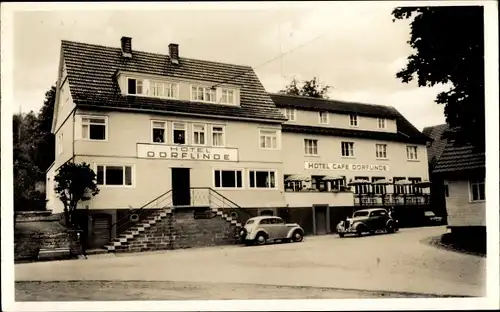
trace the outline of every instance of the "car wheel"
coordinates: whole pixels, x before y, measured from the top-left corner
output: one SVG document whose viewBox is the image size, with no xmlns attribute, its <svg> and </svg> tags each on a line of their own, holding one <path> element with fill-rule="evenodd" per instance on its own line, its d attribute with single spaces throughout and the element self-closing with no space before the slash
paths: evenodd
<svg viewBox="0 0 500 312">
<path fill-rule="evenodd" d="M 368 232 L 372 235 L 374 235 L 376 231 L 372 230 Z"/>
<path fill-rule="evenodd" d="M 338 233 L 339 237 L 342 238 L 344 237 L 344 233 Z"/>
<path fill-rule="evenodd" d="M 292 236 L 292 240 L 295 242 L 301 242 L 303 240 L 303 236 L 301 232 L 297 230 L 297 231 L 294 232 Z"/>
<path fill-rule="evenodd" d="M 362 236 L 366 229 L 365 230 L 365 226 L 361 225 L 356 228 L 356 232 L 358 236 Z"/>
<path fill-rule="evenodd" d="M 264 233 L 259 233 L 255 238 L 255 243 L 258 245 L 264 245 L 266 242 L 266 237 Z"/>
<path fill-rule="evenodd" d="M 389 233 L 393 233 L 395 232 L 394 225 L 393 226 L 392 222 L 391 222 L 387 224 L 386 228 L 386 232 Z"/>
</svg>

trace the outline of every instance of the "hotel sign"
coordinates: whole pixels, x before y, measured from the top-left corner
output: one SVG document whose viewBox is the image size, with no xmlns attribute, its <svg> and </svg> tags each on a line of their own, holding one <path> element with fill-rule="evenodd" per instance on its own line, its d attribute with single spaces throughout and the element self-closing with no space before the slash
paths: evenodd
<svg viewBox="0 0 500 312">
<path fill-rule="evenodd" d="M 332 163 L 310 162 L 305 162 L 305 169 L 314 170 L 334 170 L 357 171 L 389 171 L 390 169 L 388 165 L 383 165 L 361 164 L 356 164 L 336 163 Z"/>
<path fill-rule="evenodd" d="M 181 145 L 170 145 L 148 144 L 137 144 L 137 152 L 138 158 L 144 158 L 178 160 L 189 160 L 212 161 L 238 162 L 238 149 L 234 148 L 225 148 L 219 147 L 215 148 L 209 147 L 185 146 Z"/>
</svg>

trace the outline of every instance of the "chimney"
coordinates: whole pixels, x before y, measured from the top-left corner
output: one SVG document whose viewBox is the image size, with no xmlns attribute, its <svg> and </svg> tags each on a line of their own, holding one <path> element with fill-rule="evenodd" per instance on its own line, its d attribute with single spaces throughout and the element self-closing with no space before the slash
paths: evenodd
<svg viewBox="0 0 500 312">
<path fill-rule="evenodd" d="M 177 44 L 172 43 L 170 44 L 169 45 L 169 55 L 172 63 L 177 64 L 179 64 L 179 45 Z"/>
<path fill-rule="evenodd" d="M 132 58 L 132 38 L 123 36 L 121 39 L 121 44 L 122 56 L 128 58 Z"/>
</svg>

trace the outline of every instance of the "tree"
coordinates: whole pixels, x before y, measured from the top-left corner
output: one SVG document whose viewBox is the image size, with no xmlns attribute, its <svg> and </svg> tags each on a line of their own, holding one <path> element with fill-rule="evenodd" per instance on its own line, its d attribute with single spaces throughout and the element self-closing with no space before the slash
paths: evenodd
<svg viewBox="0 0 500 312">
<path fill-rule="evenodd" d="M 279 93 L 290 95 L 307 96 L 317 98 L 328 98 L 327 93 L 331 86 L 327 85 L 322 87 L 315 76 L 312 80 L 304 80 L 302 86 L 299 87 L 299 82 L 297 79 L 293 78 L 289 85 L 288 85 L 282 90 Z"/>
<path fill-rule="evenodd" d="M 35 152 L 34 160 L 37 166 L 44 172 L 48 169 L 55 159 L 55 139 L 54 134 L 51 133 L 55 101 L 56 93 L 56 87 L 52 85 L 51 89 L 46 92 L 44 104 L 41 108 L 38 114 L 36 123 L 37 135 L 37 146 Z"/>
<path fill-rule="evenodd" d="M 396 77 L 405 83 L 410 83 L 416 76 L 419 87 L 431 87 L 437 84 L 452 84 L 450 89 L 437 95 L 436 103 L 445 105 L 445 110 L 446 121 L 450 127 L 451 131 L 447 133 L 448 137 L 460 143 L 470 143 L 480 150 L 484 150 L 485 142 L 484 53 L 483 6 L 465 6 L 441 7 L 411 7 L 397 8 L 391 13 L 394 17 L 393 21 L 398 20 L 410 19 L 411 32 L 408 44 L 414 49 L 414 53 L 408 56 L 407 66 L 397 73 Z"/>
<path fill-rule="evenodd" d="M 90 167 L 90 165 L 85 163 L 78 164 L 78 163 L 69 162 L 62 165 L 59 169 L 56 176 L 54 177 L 55 185 L 54 189 L 59 198 L 62 202 L 64 206 L 64 211 L 66 224 L 75 224 L 76 220 L 71 216 L 73 216 L 79 202 L 89 200 L 98 194 L 99 190 L 97 186 L 96 175 Z"/>
</svg>

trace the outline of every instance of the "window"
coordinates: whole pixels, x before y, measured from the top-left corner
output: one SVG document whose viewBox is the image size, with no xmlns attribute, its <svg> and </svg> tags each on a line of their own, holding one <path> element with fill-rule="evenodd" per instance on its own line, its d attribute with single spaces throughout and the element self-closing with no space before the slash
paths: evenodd
<svg viewBox="0 0 500 312">
<path fill-rule="evenodd" d="M 249 187 L 252 188 L 276 188 L 275 171 L 259 170 L 255 170 L 253 171 L 249 171 Z"/>
<path fill-rule="evenodd" d="M 374 184 L 372 185 L 373 189 L 373 192 L 376 194 L 385 194 L 387 193 L 386 189 L 386 185 L 378 184 Z M 380 180 L 384 180 L 384 177 L 372 177 L 372 183 Z"/>
<path fill-rule="evenodd" d="M 385 129 L 386 127 L 386 119 L 382 118 L 378 118 L 378 128 L 381 129 Z"/>
<path fill-rule="evenodd" d="M 350 126 L 357 127 L 358 125 L 358 116 L 356 115 L 350 115 Z"/>
<path fill-rule="evenodd" d="M 284 177 L 283 184 L 284 182 L 284 187 L 285 191 L 290 191 L 297 192 L 302 190 L 303 186 L 303 181 L 296 181 L 298 180 L 291 181 L 287 181 L 287 178 L 293 175 L 289 174 L 285 174 Z"/>
<path fill-rule="evenodd" d="M 165 137 L 166 129 L 166 123 L 163 121 L 152 121 L 152 141 L 155 143 L 165 143 L 166 141 Z"/>
<path fill-rule="evenodd" d="M 135 94 L 140 95 L 144 94 L 144 86 L 143 81 L 142 79 L 128 78 L 128 94 L 134 95 Z"/>
<path fill-rule="evenodd" d="M 417 146 L 407 146 L 407 160 L 418 160 L 418 156 L 417 151 L 418 150 Z"/>
<path fill-rule="evenodd" d="M 192 86 L 192 100 L 196 101 L 215 102 L 216 102 L 216 90 L 209 87 Z"/>
<path fill-rule="evenodd" d="M 215 170 L 214 173 L 214 186 L 217 188 L 242 188 L 242 171 L 240 170 Z"/>
<path fill-rule="evenodd" d="M 260 129 L 260 148 L 269 149 L 277 149 L 278 147 L 277 138 L 278 134 L 277 136 L 278 131 L 276 130 L 264 130 Z"/>
<path fill-rule="evenodd" d="M 341 142 L 341 146 L 342 154 L 343 157 L 354 157 L 354 142 Z"/>
<path fill-rule="evenodd" d="M 63 150 L 63 135 L 62 133 L 58 135 L 57 144 L 57 151 L 58 155 L 62 154 Z"/>
<path fill-rule="evenodd" d="M 212 126 L 212 145 L 215 146 L 224 146 L 224 127 L 222 126 Z"/>
<path fill-rule="evenodd" d="M 193 144 L 200 145 L 205 145 L 206 143 L 206 127 L 205 125 L 193 124 Z"/>
<path fill-rule="evenodd" d="M 405 177 L 395 177 L 393 178 L 394 188 L 394 193 L 397 194 L 402 194 L 406 192 L 404 192 L 405 188 L 403 185 L 396 185 L 396 182 L 400 181 L 405 180 Z"/>
<path fill-rule="evenodd" d="M 327 190 L 327 186 L 326 184 L 327 182 L 321 179 L 325 176 L 317 176 L 313 175 L 312 177 L 311 175 L 311 188 L 322 192 Z"/>
<path fill-rule="evenodd" d="M 114 186 L 132 186 L 132 166 L 105 165 L 97 165 L 97 185 Z"/>
<path fill-rule="evenodd" d="M 329 122 L 329 117 L 328 119 L 329 115 L 328 112 L 319 112 L 319 123 L 322 124 L 328 124 Z"/>
<path fill-rule="evenodd" d="M 470 189 L 470 199 L 472 202 L 477 201 L 484 201 L 485 199 L 485 183 L 484 179 L 480 180 L 473 180 L 469 181 Z"/>
<path fill-rule="evenodd" d="M 182 123 L 175 123 L 174 121 L 173 126 L 173 143 L 176 144 L 186 144 L 186 124 Z"/>
<path fill-rule="evenodd" d="M 409 193 L 416 194 L 418 194 L 420 189 L 417 187 L 415 187 L 415 184 L 420 182 L 423 180 L 420 178 L 415 178 L 409 177 L 408 179 L 411 184 L 410 186 L 409 184 Z"/>
<path fill-rule="evenodd" d="M 221 92 L 222 93 L 221 102 L 223 104 L 235 104 L 235 94 L 234 90 L 228 89 L 222 89 Z"/>
<path fill-rule="evenodd" d="M 290 108 L 285 108 L 284 111 L 286 118 L 287 116 L 288 121 L 296 121 L 296 109 Z"/>
<path fill-rule="evenodd" d="M 305 139 L 304 141 L 305 145 L 305 155 L 318 155 L 318 140 Z"/>
<path fill-rule="evenodd" d="M 382 159 L 386 159 L 387 157 L 387 145 L 385 144 L 376 144 L 376 158 Z"/>
<path fill-rule="evenodd" d="M 177 85 L 174 83 L 170 83 L 158 81 L 152 81 L 150 87 L 150 91 L 151 95 L 157 97 L 176 98 L 177 96 Z"/>
<path fill-rule="evenodd" d="M 82 138 L 92 140 L 106 140 L 106 133 L 107 117 L 82 117 Z"/>
<path fill-rule="evenodd" d="M 355 185 L 355 194 L 368 194 L 369 192 L 369 185 L 367 184 L 361 184 L 359 185 Z M 355 180 L 358 180 L 369 181 L 369 178 L 367 177 L 354 177 Z"/>
</svg>

